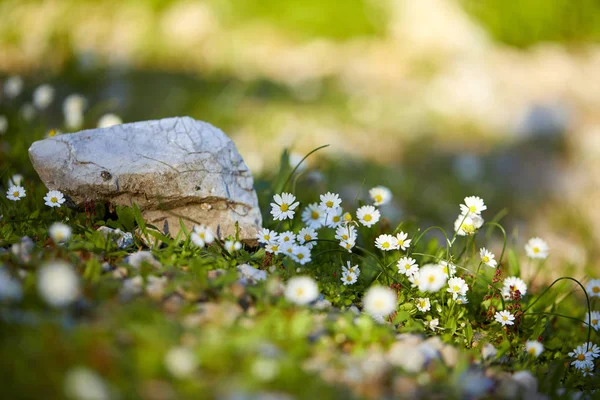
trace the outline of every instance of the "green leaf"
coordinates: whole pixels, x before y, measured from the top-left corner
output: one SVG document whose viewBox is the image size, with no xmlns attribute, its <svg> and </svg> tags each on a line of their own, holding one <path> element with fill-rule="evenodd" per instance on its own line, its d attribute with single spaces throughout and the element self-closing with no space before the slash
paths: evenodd
<svg viewBox="0 0 600 400">
<path fill-rule="evenodd" d="M 518 258 L 514 250 L 510 249 L 507 254 L 508 263 L 509 269 L 509 274 L 512 276 L 520 276 L 520 268 Z"/>
<path fill-rule="evenodd" d="M 399 311 L 394 319 L 394 324 L 399 324 L 403 322 L 408 320 L 410 317 L 410 313 L 406 311 Z"/>
</svg>

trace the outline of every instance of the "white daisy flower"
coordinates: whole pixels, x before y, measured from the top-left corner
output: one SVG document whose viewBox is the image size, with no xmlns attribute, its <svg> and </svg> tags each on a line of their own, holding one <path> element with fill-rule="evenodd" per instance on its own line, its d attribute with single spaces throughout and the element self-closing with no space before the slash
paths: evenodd
<svg viewBox="0 0 600 400">
<path fill-rule="evenodd" d="M 525 343 L 525 351 L 530 355 L 537 358 L 542 353 L 544 349 L 543 345 L 539 342 L 534 340 L 530 340 Z"/>
<path fill-rule="evenodd" d="M 600 279 L 591 279 L 586 286 L 586 290 L 589 296 L 592 297 L 600 297 Z"/>
<path fill-rule="evenodd" d="M 295 243 L 287 242 L 285 243 L 281 243 L 280 246 L 280 253 L 285 255 L 293 259 Z"/>
<path fill-rule="evenodd" d="M 484 221 L 479 215 L 473 214 L 460 214 L 456 220 L 454 226 L 456 233 L 461 236 L 469 235 L 473 234 L 483 225 Z"/>
<path fill-rule="evenodd" d="M 335 239 L 342 241 L 355 241 L 357 236 L 356 233 L 356 228 L 352 225 L 347 225 L 343 226 L 339 226 L 336 230 Z"/>
<path fill-rule="evenodd" d="M 438 292 L 446 283 L 447 279 L 447 275 L 444 274 L 442 269 L 438 265 L 432 264 L 425 264 L 419 271 L 419 290 L 422 292 Z"/>
<path fill-rule="evenodd" d="M 278 234 L 276 231 L 265 228 L 262 228 L 257 234 L 257 239 L 259 243 L 264 244 L 268 244 L 273 243 L 278 241 Z"/>
<path fill-rule="evenodd" d="M 504 326 L 509 325 L 513 325 L 514 323 L 515 317 L 508 311 L 501 311 L 495 313 L 495 320 L 500 323 Z"/>
<path fill-rule="evenodd" d="M 232 240 L 226 240 L 224 244 L 225 249 L 230 253 L 233 253 L 241 249 L 243 247 L 242 246 L 241 242 Z"/>
<path fill-rule="evenodd" d="M 214 234 L 211 228 L 207 226 L 203 225 L 196 225 L 193 229 L 195 234 L 197 234 L 199 238 L 207 244 L 209 244 L 213 242 L 215 238 Z"/>
<path fill-rule="evenodd" d="M 292 258 L 297 262 L 303 265 L 311 261 L 311 253 L 309 248 L 305 246 L 301 246 L 295 245 L 293 247 L 293 251 Z"/>
<path fill-rule="evenodd" d="M 83 125 L 84 119 L 83 114 L 87 104 L 86 98 L 79 94 L 71 94 L 67 96 L 63 102 L 63 112 L 65 120 L 65 124 L 68 129 L 79 129 Z"/>
<path fill-rule="evenodd" d="M 266 245 L 265 250 L 267 253 L 271 253 L 276 255 L 279 254 L 280 254 L 280 247 L 279 243 L 270 243 Z"/>
<path fill-rule="evenodd" d="M 193 374 L 197 367 L 198 363 L 194 353 L 189 349 L 182 346 L 171 348 L 166 354 L 164 360 L 165 366 L 171 375 L 179 379 L 183 379 Z"/>
<path fill-rule="evenodd" d="M 448 280 L 448 285 L 447 292 L 452 294 L 454 301 L 459 297 L 465 297 L 468 290 L 468 287 L 466 283 L 463 278 L 457 277 L 453 277 Z"/>
<path fill-rule="evenodd" d="M 14 185 L 19 186 L 21 185 L 24 179 L 23 175 L 19 174 L 15 174 L 10 178 L 9 183 L 10 184 Z"/>
<path fill-rule="evenodd" d="M 438 265 L 441 269 L 444 274 L 448 277 L 454 277 L 456 273 L 457 269 L 456 265 L 452 263 L 450 263 L 444 260 L 441 260 Z"/>
<path fill-rule="evenodd" d="M 592 353 L 588 351 L 588 348 L 586 343 L 578 346 L 572 351 L 567 354 L 575 360 L 570 363 L 574 366 L 579 369 L 585 366 L 585 361 L 593 362 Z"/>
<path fill-rule="evenodd" d="M 97 128 L 106 128 L 114 126 L 123 124 L 122 118 L 117 115 L 112 113 L 106 113 L 108 114 L 104 114 L 98 121 L 97 124 Z"/>
<path fill-rule="evenodd" d="M 190 235 L 190 240 L 196 247 L 200 248 L 204 248 L 206 244 L 204 240 L 195 232 L 193 231 Z"/>
<path fill-rule="evenodd" d="M 305 208 L 302 213 L 302 220 L 307 226 L 312 228 L 317 229 L 321 227 L 325 224 L 326 214 L 325 210 L 320 206 L 316 203 L 312 203 Z"/>
<path fill-rule="evenodd" d="M 33 103 L 35 107 L 41 110 L 45 109 L 52 103 L 54 99 L 54 95 L 55 91 L 53 87 L 48 84 L 42 84 L 35 89 L 33 93 Z"/>
<path fill-rule="evenodd" d="M 527 286 L 525 282 L 521 279 L 517 277 L 513 276 L 514 277 L 508 277 L 504 280 L 503 285 L 502 293 L 505 300 L 509 300 L 511 297 L 511 295 L 517 291 L 519 291 L 521 297 L 527 293 Z"/>
<path fill-rule="evenodd" d="M 390 202 L 392 198 L 392 194 L 390 190 L 386 187 L 382 186 L 377 186 L 369 190 L 369 195 L 372 200 L 374 205 L 377 206 L 384 205 Z"/>
<path fill-rule="evenodd" d="M 538 259 L 547 259 L 549 251 L 549 247 L 547 243 L 543 239 L 535 237 L 529 240 L 525 246 L 525 249 L 528 257 Z"/>
<path fill-rule="evenodd" d="M 317 299 L 319 295 L 319 292 L 317 284 L 314 279 L 307 276 L 297 276 L 289 279 L 285 289 L 285 296 L 289 302 L 301 305 L 305 305 Z"/>
<path fill-rule="evenodd" d="M 586 322 L 583 324 L 584 328 L 588 326 L 588 322 L 590 322 L 591 327 L 597 331 L 600 330 L 600 312 L 598 311 L 592 311 L 589 316 L 586 314 L 585 318 L 584 318 Z"/>
<path fill-rule="evenodd" d="M 485 248 L 481 248 L 480 251 L 480 256 L 482 263 L 492 268 L 496 268 L 497 266 L 497 262 L 495 259 L 495 255 L 491 252 Z"/>
<path fill-rule="evenodd" d="M 60 207 L 65 201 L 65 199 L 63 193 L 59 191 L 55 190 L 52 190 L 48 192 L 44 198 L 45 202 L 46 205 L 52 207 Z"/>
<path fill-rule="evenodd" d="M 424 312 L 428 312 L 431 308 L 430 298 L 417 298 L 416 301 L 416 306 L 419 311 Z"/>
<path fill-rule="evenodd" d="M 416 260 L 412 258 L 408 257 L 403 257 L 397 262 L 398 272 L 409 277 L 419 272 L 419 268 L 417 263 L 416 265 Z"/>
<path fill-rule="evenodd" d="M 52 239 L 55 243 L 60 243 L 68 241 L 70 239 L 72 232 L 71 228 L 67 225 L 59 222 L 56 222 L 50 226 L 49 230 L 49 234 Z"/>
<path fill-rule="evenodd" d="M 343 211 L 341 207 L 326 212 L 325 223 L 326 226 L 330 228 L 336 228 L 342 225 L 343 221 Z"/>
<path fill-rule="evenodd" d="M 352 249 L 355 245 L 355 241 L 351 239 L 347 239 L 349 240 L 344 240 L 340 242 L 340 246 L 344 248 L 350 253 L 352 252 Z"/>
<path fill-rule="evenodd" d="M 305 227 L 299 231 L 296 237 L 298 243 L 308 248 L 309 250 L 313 248 L 316 244 L 315 240 L 317 240 L 318 236 L 317 232 L 313 229 L 309 227 Z"/>
<path fill-rule="evenodd" d="M 390 251 L 398 249 L 398 241 L 394 236 L 386 234 L 385 234 L 378 236 L 375 241 L 375 243 L 376 247 L 384 251 Z"/>
<path fill-rule="evenodd" d="M 594 360 L 595 359 L 600 357 L 600 347 L 597 345 L 591 342 L 587 342 L 582 344 L 582 345 L 591 356 Z"/>
<path fill-rule="evenodd" d="M 7 131 L 8 127 L 8 120 L 6 116 L 2 115 L 0 115 L 0 135 L 2 135 Z"/>
<path fill-rule="evenodd" d="M 412 288 L 416 288 L 420 286 L 420 280 L 421 282 L 420 275 L 420 271 L 418 271 L 407 277 L 410 283 L 411 281 L 411 286 Z"/>
<path fill-rule="evenodd" d="M 483 210 L 484 212 L 487 208 L 482 198 L 475 196 L 471 196 L 464 199 L 464 204 L 460 204 L 461 214 L 465 214 L 469 213 L 470 214 L 480 215 Z"/>
<path fill-rule="evenodd" d="M 79 282 L 78 277 L 71 266 L 63 262 L 56 262 L 47 264 L 40 269 L 37 275 L 37 286 L 40 296 L 49 304 L 54 307 L 61 307 L 66 306 L 76 300 L 79 295 Z"/>
<path fill-rule="evenodd" d="M 458 296 L 455 300 L 457 304 L 461 305 L 468 304 L 468 298 L 465 296 Z"/>
<path fill-rule="evenodd" d="M 279 234 L 278 241 L 281 245 L 286 244 L 295 244 L 296 238 L 296 234 L 292 231 L 286 231 Z"/>
<path fill-rule="evenodd" d="M 356 265 L 352 266 L 350 261 L 347 261 L 347 262 L 346 266 L 342 266 L 342 272 L 345 273 L 351 273 L 356 275 L 357 277 L 360 276 L 360 269 L 358 265 Z"/>
<path fill-rule="evenodd" d="M 355 274 L 351 272 L 345 272 L 342 274 L 341 281 L 342 281 L 344 285 L 352 285 L 357 282 L 358 276 Z"/>
<path fill-rule="evenodd" d="M 581 364 L 578 369 L 582 374 L 585 377 L 594 375 L 593 372 L 595 367 L 593 362 L 591 361 L 586 361 L 582 363 Z"/>
<path fill-rule="evenodd" d="M 336 209 L 340 208 L 340 207 L 342 201 L 338 194 L 329 192 L 328 193 L 320 195 L 321 202 L 319 204 L 320 207 L 327 212 L 330 212 Z"/>
<path fill-rule="evenodd" d="M 6 193 L 6 197 L 10 200 L 14 201 L 18 201 L 22 198 L 26 196 L 26 192 L 24 188 L 21 186 L 11 185 L 7 191 Z"/>
<path fill-rule="evenodd" d="M 378 222 L 380 218 L 380 212 L 374 206 L 366 205 L 359 208 L 356 213 L 358 221 L 365 226 L 370 227 Z"/>
<path fill-rule="evenodd" d="M 272 208 L 271 213 L 273 216 L 274 220 L 280 220 L 291 219 L 294 217 L 295 211 L 294 211 L 298 206 L 300 202 L 296 202 L 296 198 L 293 194 L 287 193 L 282 193 L 281 195 L 275 194 L 273 198 L 274 202 L 270 204 Z"/>
<path fill-rule="evenodd" d="M 410 245 L 411 241 L 411 239 L 407 239 L 408 235 L 408 234 L 401 231 L 396 236 L 398 244 L 398 247 L 402 249 L 405 252 Z"/>
<path fill-rule="evenodd" d="M 425 322 L 425 326 L 429 327 L 432 331 L 434 331 L 444 329 L 439 327 L 439 319 L 437 318 L 433 319 L 431 321 Z"/>
<path fill-rule="evenodd" d="M 396 310 L 397 302 L 397 297 L 395 292 L 391 288 L 380 286 L 372 286 L 367 291 L 363 299 L 364 310 L 374 318 L 387 316 Z"/>
<path fill-rule="evenodd" d="M 10 99 L 17 97 L 22 92 L 23 84 L 23 79 L 19 76 L 9 76 L 4 82 L 3 87 L 5 96 Z"/>
</svg>

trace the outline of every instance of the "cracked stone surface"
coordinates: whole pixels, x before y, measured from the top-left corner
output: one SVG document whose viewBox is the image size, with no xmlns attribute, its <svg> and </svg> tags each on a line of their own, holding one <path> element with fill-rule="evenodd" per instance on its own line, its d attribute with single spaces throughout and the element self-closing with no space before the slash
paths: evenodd
<svg viewBox="0 0 600 400">
<path fill-rule="evenodd" d="M 179 217 L 189 229 L 200 223 L 208 225 L 222 238 L 235 232 L 235 223 L 239 222 L 240 238 L 252 242 L 261 223 L 261 215 L 251 173 L 233 143 L 222 131 L 207 123 L 187 117 L 172 118 L 119 125 L 108 128 L 87 130 L 72 134 L 60 135 L 33 143 L 29 150 L 29 155 L 35 169 L 48 189 L 61 191 L 79 205 L 89 202 L 107 202 L 113 206 L 138 204 L 147 222 L 174 235 L 179 231 Z"/>
</svg>

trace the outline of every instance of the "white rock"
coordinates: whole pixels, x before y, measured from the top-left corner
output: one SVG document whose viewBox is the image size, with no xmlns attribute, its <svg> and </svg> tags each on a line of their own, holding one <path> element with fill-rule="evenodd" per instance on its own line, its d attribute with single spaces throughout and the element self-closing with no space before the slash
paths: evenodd
<svg viewBox="0 0 600 400">
<path fill-rule="evenodd" d="M 47 187 L 53 190 L 60 190 L 78 204 L 91 201 L 107 202 L 114 206 L 138 204 L 147 222 L 175 235 L 179 230 L 179 217 L 190 231 L 195 224 L 209 225 L 220 238 L 235 233 L 235 224 L 239 222 L 240 238 L 253 241 L 262 221 L 251 173 L 231 140 L 220 130 L 207 123 L 187 117 L 173 118 L 119 125 L 108 128 L 88 130 L 68 135 L 60 135 L 33 143 L 28 152 L 34 167 Z"/>
</svg>

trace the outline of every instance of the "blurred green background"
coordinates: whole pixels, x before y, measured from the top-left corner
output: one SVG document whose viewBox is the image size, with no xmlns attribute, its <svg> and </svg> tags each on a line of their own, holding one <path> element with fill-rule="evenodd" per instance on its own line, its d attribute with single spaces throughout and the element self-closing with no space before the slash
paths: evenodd
<svg viewBox="0 0 600 400">
<path fill-rule="evenodd" d="M 450 228 L 462 198 L 475 193 L 489 203 L 488 220 L 500 212 L 516 244 L 535 234 L 549 240 L 559 272 L 577 264 L 576 275 L 597 268 L 600 213 L 595 205 L 600 198 L 600 91 L 599 2 L 590 0 L 528 0 L 513 2 L 494 0 L 348 0 L 343 2 L 310 0 L 104 1 L 38 1 L 6 0 L 0 2 L 0 81 L 13 74 L 22 76 L 26 85 L 17 100 L 1 99 L 0 114 L 9 115 L 9 128 L 3 138 L 1 167 L 9 174 L 21 172 L 34 179 L 25 151 L 33 140 L 42 138 L 51 127 L 65 131 L 62 101 L 73 92 L 86 96 L 85 128 L 94 128 L 101 115 L 113 111 L 126 122 L 184 115 L 214 123 L 232 137 L 259 181 L 276 173 L 280 152 L 288 146 L 296 157 L 326 143 L 331 145 L 312 159 L 303 184 L 341 192 L 348 200 L 363 196 L 369 187 L 383 183 L 395 192 L 395 202 L 386 212 L 397 221 L 409 219 Z M 30 101 L 33 90 L 44 82 L 56 87 L 56 98 L 50 108 L 24 124 L 21 110 Z"/>
</svg>

